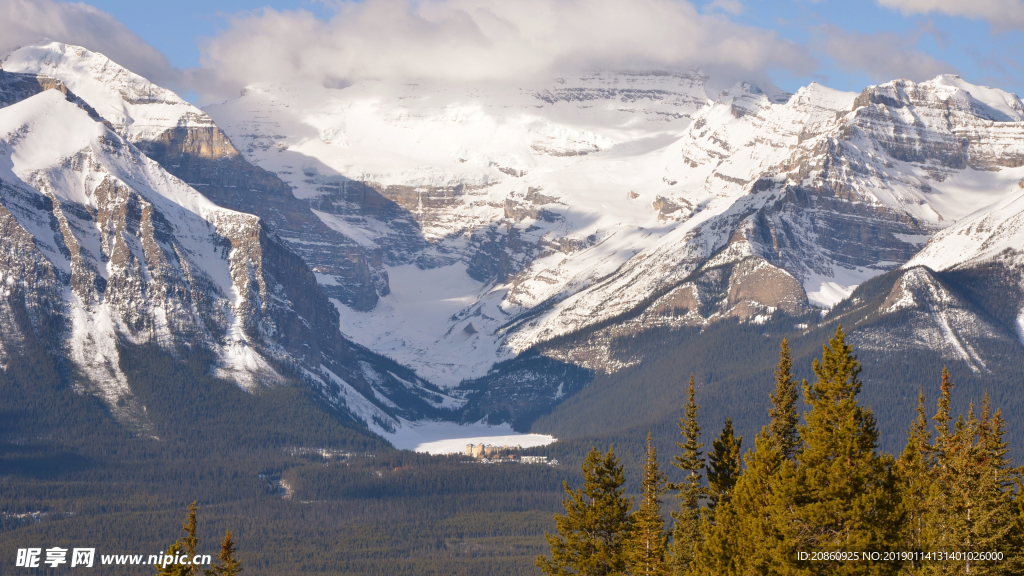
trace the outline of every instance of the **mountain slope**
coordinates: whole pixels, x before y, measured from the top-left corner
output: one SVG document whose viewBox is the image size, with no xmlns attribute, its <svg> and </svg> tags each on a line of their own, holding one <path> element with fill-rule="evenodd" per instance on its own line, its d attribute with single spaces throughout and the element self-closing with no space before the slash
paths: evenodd
<svg viewBox="0 0 1024 576">
<path fill-rule="evenodd" d="M 716 325 L 782 334 L 850 321 L 853 342 L 879 359 L 899 350 L 958 363 L 971 374 L 1002 374 L 1019 349 L 1020 306 L 997 292 L 1019 293 L 1020 269 L 992 256 L 1003 249 L 978 234 L 991 228 L 1015 226 L 1013 218 L 980 222 L 966 235 L 980 238 L 952 251 L 937 244 L 978 206 L 1002 202 L 1024 178 L 1024 107 L 1016 96 L 944 75 L 922 84 L 899 80 L 847 94 L 813 84 L 790 95 L 742 83 L 709 99 L 702 74 L 604 72 L 518 86 L 372 82 L 328 86 L 264 85 L 248 87 L 239 98 L 201 111 L 94 53 L 59 43 L 22 48 L 3 61 L 7 103 L 56 86 L 90 118 L 102 121 L 128 145 L 220 206 L 259 216 L 259 250 L 249 246 L 254 269 L 233 307 L 276 301 L 269 286 L 282 285 L 281 315 L 249 345 L 278 376 L 296 361 L 296 374 L 331 398 L 346 394 L 366 422 L 385 432 L 419 417 L 514 423 L 521 429 L 600 377 L 629 372 L 648 357 L 632 345 L 657 333 L 700 334 Z M 234 352 L 241 381 L 263 369 Z M 361 346 L 415 369 L 424 379 L 366 351 Z"/>
<path fill-rule="evenodd" d="M 868 88 L 861 94 L 839 92 L 814 84 L 788 96 L 741 83 L 712 100 L 705 97 L 702 75 L 605 74 L 559 79 L 550 86 L 391 85 L 369 82 L 343 87 L 251 86 L 241 98 L 207 109 L 249 159 L 278 173 L 326 224 L 367 246 L 381 248 L 392 291 L 370 312 L 339 305 L 344 331 L 371 348 L 390 354 L 444 386 L 485 376 L 494 364 L 561 336 L 651 309 L 636 321 L 671 326 L 704 324 L 726 318 L 762 319 L 781 309 L 791 315 L 813 307 L 830 308 L 867 280 L 906 263 L 934 232 L 999 198 L 1007 186 L 1024 178 L 1021 103 L 1016 96 L 944 75 L 920 85 L 902 80 Z M 780 281 L 779 290 L 743 289 L 742 279 L 713 281 L 704 272 L 745 263 Z M 603 344 L 551 353 L 601 371 L 618 369 Z M 707 280 L 696 293 L 687 285 L 699 276 Z"/>
<path fill-rule="evenodd" d="M 338 278 L 324 283 L 324 289 L 334 298 L 358 310 L 373 308 L 380 294 L 388 293 L 386 273 L 379 267 L 380 254 L 365 250 L 361 245 L 337 233 L 319 220 L 305 203 L 297 201 L 288 186 L 274 175 L 252 165 L 244 159 L 208 115 L 170 91 L 155 85 L 103 56 L 80 47 L 54 42 L 25 46 L 8 55 L 0 64 L 7 78 L 18 77 L 37 91 L 56 83 L 66 86 L 120 135 L 140 148 L 166 170 L 197 188 L 206 196 L 221 206 L 257 215 L 270 224 L 292 250 L 298 252 L 322 278 Z"/>
<path fill-rule="evenodd" d="M 0 109 L 0 187 L 2 204 L 5 299 L 1 308 L 6 335 L 0 349 L 0 364 L 6 365 L 28 338 L 58 343 L 52 355 L 72 368 L 64 375 L 78 392 L 98 396 L 121 422 L 142 433 L 151 429 L 146 408 L 138 402 L 123 369 L 125 352 L 153 345 L 175 356 L 207 349 L 212 355 L 208 370 L 254 393 L 263 388 L 302 383 L 328 404 L 372 429 L 385 432 L 401 425 L 401 417 L 417 418 L 442 413 L 447 400 L 407 370 L 344 339 L 339 332 L 337 312 L 317 286 L 313 273 L 254 216 L 219 207 L 173 176 L 58 90 L 46 90 Z"/>
</svg>

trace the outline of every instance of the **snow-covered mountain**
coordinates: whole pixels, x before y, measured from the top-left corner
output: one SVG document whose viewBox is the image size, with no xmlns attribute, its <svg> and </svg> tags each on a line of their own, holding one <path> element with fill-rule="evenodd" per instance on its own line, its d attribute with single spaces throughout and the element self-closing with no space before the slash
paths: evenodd
<svg viewBox="0 0 1024 576">
<path fill-rule="evenodd" d="M 129 398 L 116 372 L 117 337 L 174 347 L 197 341 L 217 353 L 216 370 L 246 386 L 264 385 L 287 371 L 384 433 L 421 417 L 518 422 L 586 386 L 594 371 L 615 372 L 634 362 L 612 344 L 652 328 L 706 327 L 717 322 L 767 323 L 791 317 L 799 323 L 850 319 L 858 346 L 871 351 L 928 350 L 984 373 L 987 349 L 1021 348 L 1024 298 L 993 298 L 993 293 L 1021 294 L 1019 247 L 1020 182 L 1024 182 L 1024 107 L 1015 95 L 946 75 L 921 83 L 899 80 L 847 94 L 813 83 L 792 95 L 743 83 L 711 96 L 701 73 L 603 72 L 523 85 L 376 82 L 249 86 L 237 99 L 201 110 L 101 56 L 78 47 L 51 42 L 17 50 L 1 62 L 0 111 L 9 117 L 4 158 L 19 158 L 30 139 L 76 142 L 10 165 L 4 201 L 28 250 L 12 247 L 12 266 L 52 267 L 30 307 L 87 327 L 67 331 L 68 354 L 97 381 Z M 154 206 L 153 238 L 132 210 L 118 204 Z M 132 194 L 98 196 L 96 182 L 111 180 Z M 42 121 L 52 109 L 70 118 L 54 124 Z M 113 234 L 127 245 L 115 264 Z M 62 238 L 73 238 L 80 247 L 62 252 Z M 80 342 L 107 342 L 102 355 Z"/>
<path fill-rule="evenodd" d="M 992 358 L 994 350 L 1008 346 L 1015 349 L 1024 341 L 1024 191 L 1019 183 L 1001 200 L 962 219 L 954 225 L 936 233 L 922 251 L 901 267 L 901 274 L 888 293 L 878 313 L 882 315 L 904 314 L 911 316 L 900 347 L 942 350 L 947 357 L 964 362 L 976 372 L 991 373 L 986 358 Z M 881 349 L 885 335 L 876 330 L 864 334 L 865 343 Z"/>
<path fill-rule="evenodd" d="M 125 139 L 136 145 L 168 171 L 195 187 L 219 205 L 257 215 L 270 224 L 285 242 L 323 276 L 340 275 L 347 280 L 343 283 L 323 284 L 330 296 L 358 310 L 370 309 L 376 304 L 378 292 L 387 294 L 386 272 L 372 263 L 380 260 L 380 255 L 364 251 L 358 243 L 336 232 L 316 218 L 307 203 L 296 199 L 290 188 L 275 176 L 252 165 L 244 159 L 206 113 L 167 90 L 157 86 L 99 54 L 80 47 L 56 42 L 48 42 L 19 49 L 4 58 L 1 65 L 6 72 L 54 80 L 74 93 L 79 100 Z"/>
<path fill-rule="evenodd" d="M 393 85 L 371 82 L 339 87 L 251 86 L 240 98 L 206 109 L 249 160 L 277 174 L 308 202 L 322 221 L 372 251 L 381 250 L 390 290 L 371 311 L 340 305 L 343 330 L 359 342 L 398 359 L 444 387 L 487 374 L 496 360 L 508 360 L 532 347 L 587 328 L 609 324 L 608 338 L 654 325 L 699 325 L 729 317 L 755 322 L 779 311 L 795 314 L 813 307 L 829 309 L 863 282 L 906 263 L 936 231 L 1003 197 L 1024 175 L 1024 110 L 1017 96 L 944 75 L 920 84 L 902 80 L 867 88 L 860 94 L 838 92 L 813 83 L 791 95 L 742 84 L 709 99 L 701 74 L 598 73 L 588 77 L 560 78 L 545 86 Z M 614 370 L 621 365 L 599 341 L 592 347 L 551 352 L 557 358 L 594 369 Z M 343 278 L 318 276 L 326 285 Z"/>
<path fill-rule="evenodd" d="M 69 364 L 68 381 L 78 392 L 98 395 L 118 419 L 144 432 L 148 429 L 146 408 L 138 402 L 123 369 L 124 355 L 150 345 L 180 356 L 203 349 L 213 355 L 208 370 L 253 392 L 267 386 L 304 385 L 332 406 L 384 434 L 401 427 L 404 418 L 417 419 L 447 413 L 462 402 L 443 395 L 408 370 L 345 339 L 338 329 L 338 314 L 308 268 L 259 217 L 219 206 L 145 155 L 129 138 L 162 138 L 161 127 L 213 126 L 207 117 L 173 95 L 147 86 L 132 74 L 116 71 L 102 87 L 116 86 L 125 97 L 123 106 L 95 96 L 103 93 L 81 75 L 110 73 L 112 64 L 80 49 L 54 44 L 43 47 L 45 52 L 84 55 L 91 65 L 38 59 L 68 80 L 0 69 L 0 208 L 3 241 L 0 264 L 4 290 L 0 303 L 0 367 L 20 353 L 28 339 L 53 343 L 53 361 Z M 83 88 L 84 98 L 69 87 Z M 136 106 L 166 107 L 140 110 Z"/>
<path fill-rule="evenodd" d="M 973 213 L 935 235 L 924 248 L 903 267 L 925 266 L 938 271 L 975 267 L 996 262 L 1011 268 L 1020 268 L 1024 263 L 1024 179 L 1003 195 L 1002 199 Z"/>
</svg>

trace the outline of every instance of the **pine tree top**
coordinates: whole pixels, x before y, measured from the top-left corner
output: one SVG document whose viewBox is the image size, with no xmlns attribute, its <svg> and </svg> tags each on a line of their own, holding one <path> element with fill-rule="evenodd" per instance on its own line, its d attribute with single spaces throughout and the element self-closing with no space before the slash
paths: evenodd
<svg viewBox="0 0 1024 576">
<path fill-rule="evenodd" d="M 664 521 L 660 513 L 661 496 L 665 491 L 665 476 L 661 471 L 657 461 L 656 449 L 653 444 L 650 431 L 647 438 L 646 456 L 643 470 L 642 491 L 640 507 L 632 516 L 631 532 L 625 553 L 627 570 L 630 574 L 649 576 L 667 576 L 668 568 L 665 562 L 667 547 L 667 535 L 664 530 Z"/>
<path fill-rule="evenodd" d="M 915 467 L 924 463 L 931 441 L 931 434 L 928 428 L 928 421 L 925 408 L 925 397 L 923 389 L 919 389 L 918 401 L 916 411 L 917 417 L 911 425 L 908 434 L 908 441 L 899 461 L 901 466 L 911 466 Z"/>
<path fill-rule="evenodd" d="M 779 362 L 774 372 L 776 385 L 774 391 L 770 395 L 771 406 L 769 410 L 770 423 L 768 429 L 785 457 L 790 458 L 794 456 L 799 445 L 799 434 L 797 428 L 799 421 L 799 416 L 796 406 L 798 398 L 798 388 L 792 374 L 792 360 L 788 340 L 784 337 L 780 346 L 780 355 Z"/>
<path fill-rule="evenodd" d="M 235 549 L 232 532 L 227 530 L 224 538 L 221 543 L 221 549 L 218 556 L 220 563 L 210 570 L 205 571 L 206 576 L 236 576 L 243 571 L 241 564 L 235 557 Z"/>
<path fill-rule="evenodd" d="M 949 426 L 950 418 L 950 400 L 951 394 L 954 384 L 951 379 L 947 368 L 943 366 L 939 398 L 937 404 L 937 410 L 933 420 L 935 422 L 936 436 L 936 443 L 940 448 L 950 433 Z"/>
<path fill-rule="evenodd" d="M 629 511 L 632 507 L 632 499 L 623 496 L 624 472 L 611 447 L 603 456 L 595 447 L 590 450 L 582 466 L 584 485 L 577 489 L 570 489 L 567 483 L 563 483 L 566 494 L 563 504 L 566 514 L 555 516 L 557 534 L 544 534 L 551 548 L 551 559 L 539 555 L 534 563 L 545 573 L 553 575 L 574 574 L 610 575 L 622 572 L 625 566 L 625 541 L 631 527 Z"/>
<path fill-rule="evenodd" d="M 711 498 L 710 505 L 712 509 L 716 508 L 720 500 L 729 498 L 729 495 L 741 473 L 741 451 L 742 437 L 735 437 L 731 418 L 727 418 L 721 434 L 712 443 L 712 451 L 709 456 L 708 479 L 708 490 Z"/>
<path fill-rule="evenodd" d="M 702 450 L 704 444 L 699 441 L 701 430 L 698 421 L 698 413 L 699 407 L 695 401 L 695 381 L 692 374 L 688 382 L 687 394 L 688 400 L 684 410 L 684 416 L 680 418 L 678 426 L 683 437 L 684 442 L 677 442 L 677 446 L 684 452 L 680 455 L 673 456 L 673 465 L 681 470 L 688 472 L 690 476 L 699 475 L 699 471 L 705 469 L 705 463 Z"/>
<path fill-rule="evenodd" d="M 878 435 L 873 414 L 869 408 L 860 405 L 856 400 L 862 385 L 858 377 L 861 369 L 852 347 L 845 342 L 845 335 L 840 324 L 834 337 L 824 346 L 821 360 L 815 359 L 812 367 L 816 377 L 814 385 L 804 384 L 805 400 L 812 410 L 805 413 L 805 425 L 799 428 L 804 447 L 799 457 L 802 463 L 807 464 L 821 459 L 844 458 L 870 458 L 877 446 Z"/>
<path fill-rule="evenodd" d="M 196 518 L 197 512 L 197 502 L 193 501 L 187 508 L 188 512 L 185 524 L 181 528 L 187 534 L 182 540 L 183 549 L 184 553 L 190 557 L 195 556 L 198 543 Z M 191 574 L 198 574 L 198 568 L 194 566 L 190 566 L 188 572 Z"/>
<path fill-rule="evenodd" d="M 661 470 L 657 460 L 657 450 L 652 441 L 652 435 L 649 430 L 647 438 L 645 462 L 643 472 L 641 509 L 658 509 L 662 501 L 661 496 L 667 492 L 666 482 L 666 476 Z"/>
</svg>

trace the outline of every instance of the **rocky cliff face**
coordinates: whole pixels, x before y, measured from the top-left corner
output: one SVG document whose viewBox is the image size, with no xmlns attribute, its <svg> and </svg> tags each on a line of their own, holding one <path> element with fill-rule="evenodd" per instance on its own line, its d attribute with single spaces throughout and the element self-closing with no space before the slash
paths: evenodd
<svg viewBox="0 0 1024 576">
<path fill-rule="evenodd" d="M 221 208 L 169 173 L 104 123 L 97 122 L 70 91 L 51 90 L 19 92 L 25 98 L 0 109 L 0 224 L 4 231 L 2 270 L 5 288 L 0 309 L 0 321 L 6 329 L 0 351 L 0 366 L 29 338 L 54 343 L 53 360 L 68 366 L 67 382 L 81 392 L 101 397 L 115 417 L 141 432 L 147 431 L 147 412 L 135 399 L 122 367 L 123 356 L 139 346 L 156 345 L 176 355 L 203 348 L 214 354 L 209 370 L 253 392 L 264 386 L 306 385 L 337 409 L 383 433 L 401 426 L 401 419 L 440 415 L 447 400 L 410 372 L 344 339 L 338 329 L 338 313 L 316 282 L 315 274 L 256 216 Z M 5 94 L 5 102 L 18 99 Z"/>
<path fill-rule="evenodd" d="M 0 63 L 8 78 L 38 78 L 19 88 L 11 86 L 5 91 L 16 101 L 28 94 L 54 87 L 70 87 L 80 102 L 123 137 L 139 147 L 166 170 L 189 184 L 221 206 L 259 216 L 276 230 L 280 238 L 303 258 L 323 281 L 323 289 L 334 299 L 357 310 L 369 310 L 375 306 L 379 295 L 388 293 L 387 272 L 380 266 L 381 254 L 363 247 L 328 227 L 315 216 L 307 203 L 296 200 L 289 187 L 276 176 L 249 163 L 208 115 L 171 92 L 155 85 L 104 57 L 79 47 L 58 43 L 48 43 L 17 50 Z"/>
</svg>

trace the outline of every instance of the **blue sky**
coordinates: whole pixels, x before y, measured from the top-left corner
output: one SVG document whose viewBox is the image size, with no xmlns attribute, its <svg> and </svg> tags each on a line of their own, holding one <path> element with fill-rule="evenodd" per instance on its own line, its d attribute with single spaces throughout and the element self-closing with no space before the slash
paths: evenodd
<svg viewBox="0 0 1024 576">
<path fill-rule="evenodd" d="M 884 7 L 873 1 L 788 1 L 748 0 L 743 3 L 744 12 L 731 16 L 736 22 L 773 29 L 782 37 L 814 48 L 826 35 L 845 32 L 868 36 L 893 35 L 901 39 L 905 49 L 913 49 L 931 57 L 975 83 L 993 85 L 1024 94 L 1024 75 L 1019 58 L 1024 52 L 1024 32 L 1012 29 L 995 34 L 986 20 L 951 16 L 940 13 L 905 15 L 895 9 Z M 778 74 L 777 81 L 788 88 L 815 80 L 839 89 L 857 90 L 884 77 L 884 68 L 874 73 L 868 68 L 840 62 L 819 50 L 822 65 L 812 74 L 804 77 Z"/>
<path fill-rule="evenodd" d="M 768 79 L 790 92 L 814 80 L 842 90 L 859 91 L 866 85 L 901 77 L 922 81 L 940 72 L 958 73 L 967 80 L 1024 94 L 1024 71 L 1018 57 L 1024 53 L 1024 0 L 867 0 L 863 1 L 809 0 L 560 0 L 322 0 L 178 0 L 174 2 L 140 2 L 136 0 L 92 0 L 87 3 L 117 21 L 79 41 L 40 28 L 47 36 L 104 50 L 117 61 L 140 61 L 135 67 L 195 99 L 217 100 L 248 83 L 304 75 L 322 78 L 366 76 L 371 74 L 486 77 L 492 70 L 507 68 L 523 74 L 568 65 L 677 67 L 698 66 L 724 81 Z M 534 13 L 551 13 L 568 31 L 532 30 Z M 0 0 L 1 4 L 33 2 L 67 12 L 76 6 L 53 0 Z M 102 36 L 123 33 L 137 37 L 106 48 L 111 42 Z M 485 12 L 516 29 L 512 36 L 480 13 Z M 543 54 L 547 45 L 561 45 L 561 53 Z M 619 12 L 608 19 L 585 11 Z M 639 46 L 635 38 L 650 38 L 647 46 Z M 629 22 L 617 31 L 616 17 Z M 479 51 L 479 63 L 466 59 Z"/>
<path fill-rule="evenodd" d="M 328 17 L 329 11 L 324 2 L 305 0 L 281 0 L 269 2 L 257 2 L 242 0 L 177 0 L 173 2 L 151 2 L 135 0 L 95 0 L 86 2 L 114 16 L 130 29 L 166 55 L 174 66 L 181 68 L 197 67 L 200 63 L 200 45 L 202 39 L 214 36 L 216 32 L 226 28 L 227 16 L 269 7 L 279 10 L 307 10 L 321 17 Z"/>
</svg>

